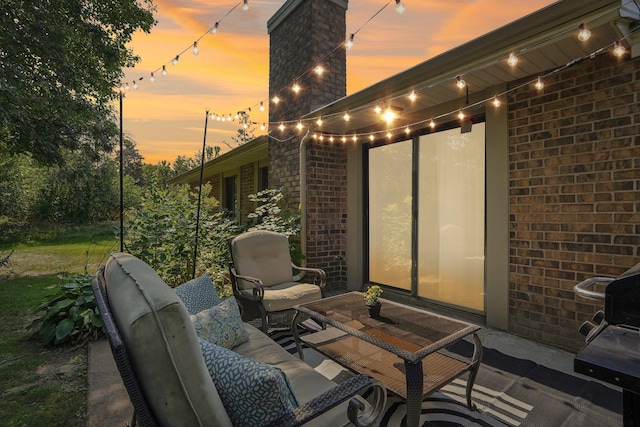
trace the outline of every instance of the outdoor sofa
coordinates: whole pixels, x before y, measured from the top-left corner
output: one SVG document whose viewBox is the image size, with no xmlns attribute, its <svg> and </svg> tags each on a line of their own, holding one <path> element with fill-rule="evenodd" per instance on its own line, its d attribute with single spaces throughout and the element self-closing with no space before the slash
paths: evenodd
<svg viewBox="0 0 640 427">
<path fill-rule="evenodd" d="M 289 353 L 261 331 L 240 319 L 238 308 L 233 297 L 221 302 L 207 275 L 172 290 L 149 265 L 129 254 L 113 253 L 104 267 L 94 274 L 93 288 L 99 310 L 104 321 L 113 354 L 134 408 L 132 425 L 199 426 L 306 425 L 310 426 L 371 425 L 376 422 L 386 402 L 386 389 L 371 377 L 363 375 L 356 376 L 338 385 L 329 380 L 297 357 Z M 369 397 L 366 402 L 360 395 L 366 392 Z"/>
</svg>

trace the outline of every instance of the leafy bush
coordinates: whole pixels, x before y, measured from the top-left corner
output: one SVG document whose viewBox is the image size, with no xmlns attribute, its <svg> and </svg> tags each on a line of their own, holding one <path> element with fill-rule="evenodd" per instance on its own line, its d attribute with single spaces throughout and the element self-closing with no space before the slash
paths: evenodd
<svg viewBox="0 0 640 427">
<path fill-rule="evenodd" d="M 42 338 L 43 343 L 47 345 L 52 344 L 56 345 L 68 342 L 75 344 L 82 344 L 89 340 L 96 339 L 102 334 L 103 323 L 96 305 L 91 285 L 92 276 L 86 274 L 63 278 L 66 282 L 61 285 L 54 287 L 54 293 L 51 300 L 36 308 L 36 313 L 43 313 L 28 326 L 28 330 L 37 330 Z"/>
</svg>

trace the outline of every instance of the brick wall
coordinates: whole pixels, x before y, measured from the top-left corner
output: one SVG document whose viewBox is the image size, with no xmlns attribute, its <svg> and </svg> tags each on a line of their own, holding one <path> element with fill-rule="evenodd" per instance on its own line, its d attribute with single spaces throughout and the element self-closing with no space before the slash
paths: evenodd
<svg viewBox="0 0 640 427">
<path fill-rule="evenodd" d="M 248 220 L 247 215 L 255 210 L 255 203 L 248 200 L 248 195 L 256 193 L 255 180 L 255 175 L 257 172 L 255 164 L 251 163 L 242 166 L 240 170 L 239 185 L 239 193 L 238 197 L 240 216 L 240 223 L 245 224 Z"/>
<path fill-rule="evenodd" d="M 301 136 L 292 127 L 300 117 L 319 106 L 329 103 L 346 95 L 346 54 L 344 49 L 337 49 L 331 56 L 327 57 L 346 38 L 346 9 L 330 0 L 306 0 L 301 2 L 280 25 L 270 30 L 270 99 L 277 94 L 281 101 L 278 105 L 270 104 L 269 116 L 271 136 L 287 141 L 280 142 L 272 139 L 269 144 L 269 179 L 271 188 L 282 187 L 289 198 L 289 206 L 295 213 L 300 205 L 299 170 L 299 147 Z M 313 143 L 311 139 L 307 144 L 307 202 L 308 206 L 307 237 L 307 265 L 325 269 L 331 284 L 344 282 L 346 276 L 343 263 L 335 257 L 346 252 L 346 178 L 346 151 L 341 147 Z M 320 62 L 327 71 L 320 77 L 308 71 Z M 295 78 L 303 76 L 298 82 L 302 89 L 297 95 L 290 89 Z M 285 132 L 279 131 L 277 123 L 292 121 Z"/>
<path fill-rule="evenodd" d="M 576 332 L 580 324 L 591 317 L 602 304 L 574 296 L 573 286 L 586 278 L 597 276 L 617 276 L 640 261 L 640 58 L 619 61 L 609 55 L 601 55 L 545 79 L 545 86 L 541 94 L 531 87 L 522 87 L 509 95 L 510 215 L 510 332 L 564 348 L 577 349 L 584 345 L 583 337 Z"/>
</svg>

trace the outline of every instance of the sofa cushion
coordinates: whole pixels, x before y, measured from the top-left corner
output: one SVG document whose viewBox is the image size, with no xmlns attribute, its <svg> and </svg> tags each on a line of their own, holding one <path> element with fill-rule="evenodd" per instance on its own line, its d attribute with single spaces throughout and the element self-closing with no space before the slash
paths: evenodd
<svg viewBox="0 0 640 427">
<path fill-rule="evenodd" d="M 210 276 L 206 275 L 202 275 L 175 288 L 175 292 L 180 298 L 186 307 L 189 314 L 193 315 L 213 306 L 217 305 L 221 302 Z"/>
<path fill-rule="evenodd" d="M 286 413 L 292 412 L 298 404 L 285 374 L 280 369 L 240 355 L 230 350 L 201 339 L 199 341 L 206 365 L 219 393 L 223 403 L 234 426 L 243 427 L 254 427 L 262 426 L 272 423 Z"/>
<path fill-rule="evenodd" d="M 204 310 L 191 317 L 197 336 L 214 344 L 227 348 L 232 348 L 246 341 L 248 336 L 241 318 L 240 312 L 235 297 L 232 296 L 219 304 Z"/>
<path fill-rule="evenodd" d="M 196 334 L 186 309 L 176 294 L 156 273 L 149 265 L 129 254 L 113 253 L 105 268 L 106 289 L 112 311 L 144 393 L 157 419 L 162 425 L 217 426 L 228 426 L 232 425 L 204 362 Z"/>
</svg>

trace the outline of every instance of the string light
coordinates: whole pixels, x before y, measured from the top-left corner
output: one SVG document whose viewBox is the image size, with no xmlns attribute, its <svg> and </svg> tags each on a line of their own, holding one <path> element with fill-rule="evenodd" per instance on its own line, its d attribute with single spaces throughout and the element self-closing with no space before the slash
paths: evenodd
<svg viewBox="0 0 640 427">
<path fill-rule="evenodd" d="M 154 82 L 155 80 L 154 72 L 151 72 L 150 81 L 150 82 Z"/>
<path fill-rule="evenodd" d="M 265 109 L 263 101 L 261 101 L 260 104 L 259 109 L 261 112 L 265 111 Z"/>
<path fill-rule="evenodd" d="M 465 80 L 462 79 L 460 75 L 459 74 L 456 78 L 457 81 L 456 84 L 459 89 L 463 89 L 466 85 L 466 84 Z"/>
<path fill-rule="evenodd" d="M 507 61 L 508 65 L 509 65 L 512 67 L 516 66 L 518 63 L 518 58 L 514 53 L 510 53 L 508 58 Z"/>
<path fill-rule="evenodd" d="M 172 63 L 175 67 L 179 61 L 179 55 L 175 55 L 177 56 L 172 60 Z"/>
<path fill-rule="evenodd" d="M 242 8 L 245 12 L 246 11 L 249 9 L 248 0 L 243 0 L 243 4 Z"/>
<path fill-rule="evenodd" d="M 414 90 L 412 90 L 412 91 L 409 96 L 408 96 L 411 102 L 415 102 L 415 101 L 417 98 L 417 96 Z"/>
<path fill-rule="evenodd" d="M 390 131 L 387 131 L 386 135 L 388 139 L 391 139 L 393 135 L 392 134 Z"/>
<path fill-rule="evenodd" d="M 378 104 L 377 103 L 374 109 L 375 113 L 378 115 L 380 115 L 382 112 L 382 107 Z"/>
<path fill-rule="evenodd" d="M 541 77 L 539 76 L 536 81 L 535 85 L 534 85 L 536 89 L 540 91 L 541 90 L 544 88 L 544 84 Z"/>
<path fill-rule="evenodd" d="M 347 49 L 351 49 L 352 48 L 354 44 L 354 39 L 355 35 L 356 34 L 352 33 L 349 38 L 345 41 L 345 45 Z"/>
<path fill-rule="evenodd" d="M 162 70 L 161 75 L 164 76 L 162 77 L 167 76 L 167 72 L 166 67 L 165 65 L 162 66 Z"/>
<path fill-rule="evenodd" d="M 429 123 L 429 125 L 431 129 L 435 129 L 436 125 L 435 121 L 432 118 Z"/>
<path fill-rule="evenodd" d="M 193 49 L 192 51 L 194 55 L 198 55 L 199 51 L 199 49 L 197 45 L 197 41 L 194 41 L 193 45 Z"/>
<path fill-rule="evenodd" d="M 276 105 L 278 105 L 280 101 L 280 99 L 277 95 L 272 98 L 272 102 Z"/>
<path fill-rule="evenodd" d="M 621 58 L 626 53 L 626 49 L 625 48 L 622 44 L 617 41 L 614 41 L 614 44 L 613 53 L 616 57 Z"/>
<path fill-rule="evenodd" d="M 314 72 L 319 76 L 322 76 L 325 70 L 324 69 L 322 65 L 318 65 L 314 68 Z"/>
<path fill-rule="evenodd" d="M 319 128 L 320 127 L 321 127 L 323 122 L 322 117 L 319 117 L 316 122 Z"/>
<path fill-rule="evenodd" d="M 372 141 L 372 143 L 375 139 L 373 134 L 370 134 L 369 137 L 370 141 Z"/>
<path fill-rule="evenodd" d="M 138 90 L 139 88 L 139 86 L 137 82 L 135 81 L 134 80 L 133 85 L 134 90 Z"/>
<path fill-rule="evenodd" d="M 345 142 L 346 144 L 347 140 L 346 136 L 343 135 L 341 139 L 344 144 Z"/>
<path fill-rule="evenodd" d="M 292 90 L 297 94 L 299 93 L 301 89 L 300 85 L 299 85 L 296 81 L 292 87 Z"/>
<path fill-rule="evenodd" d="M 411 131 L 410 130 L 409 124 L 408 126 L 407 124 L 405 128 L 405 132 L 408 136 L 409 135 Z"/>
<path fill-rule="evenodd" d="M 587 29 L 583 23 L 582 22 L 579 26 L 578 39 L 583 42 L 588 41 L 591 36 L 591 31 Z"/>
<path fill-rule="evenodd" d="M 382 116 L 384 121 L 388 124 L 392 124 L 394 120 L 395 120 L 397 116 L 396 112 L 391 109 L 392 108 L 387 108 Z"/>
<path fill-rule="evenodd" d="M 265 123 L 262 123 L 261 127 L 260 125 L 260 130 L 263 131 L 267 128 L 266 127 Z"/>
<path fill-rule="evenodd" d="M 344 121 L 348 122 L 349 120 L 350 122 L 350 118 L 351 118 L 349 113 L 347 110 L 343 116 Z"/>
<path fill-rule="evenodd" d="M 501 103 L 500 99 L 496 96 L 495 95 L 492 102 L 495 108 L 500 107 Z"/>
<path fill-rule="evenodd" d="M 303 129 L 303 125 L 301 121 L 299 121 L 296 126 L 296 127 L 299 131 Z"/>
<path fill-rule="evenodd" d="M 219 26 L 219 22 L 216 22 L 212 28 L 211 28 L 209 32 L 211 33 L 209 34 L 215 34 L 217 31 Z"/>
<path fill-rule="evenodd" d="M 284 131 L 285 129 L 285 127 L 283 123 L 281 122 L 280 126 L 279 124 L 279 129 L 280 131 Z"/>
<path fill-rule="evenodd" d="M 354 134 L 352 138 L 353 142 L 357 142 L 357 138 L 358 139 L 356 134 Z"/>
<path fill-rule="evenodd" d="M 405 7 L 404 3 L 400 0 L 395 0 L 396 5 L 395 7 L 397 12 L 401 14 L 405 11 Z"/>
<path fill-rule="evenodd" d="M 460 110 L 457 116 L 460 121 L 464 120 L 465 116 L 465 115 L 462 110 Z"/>
</svg>

